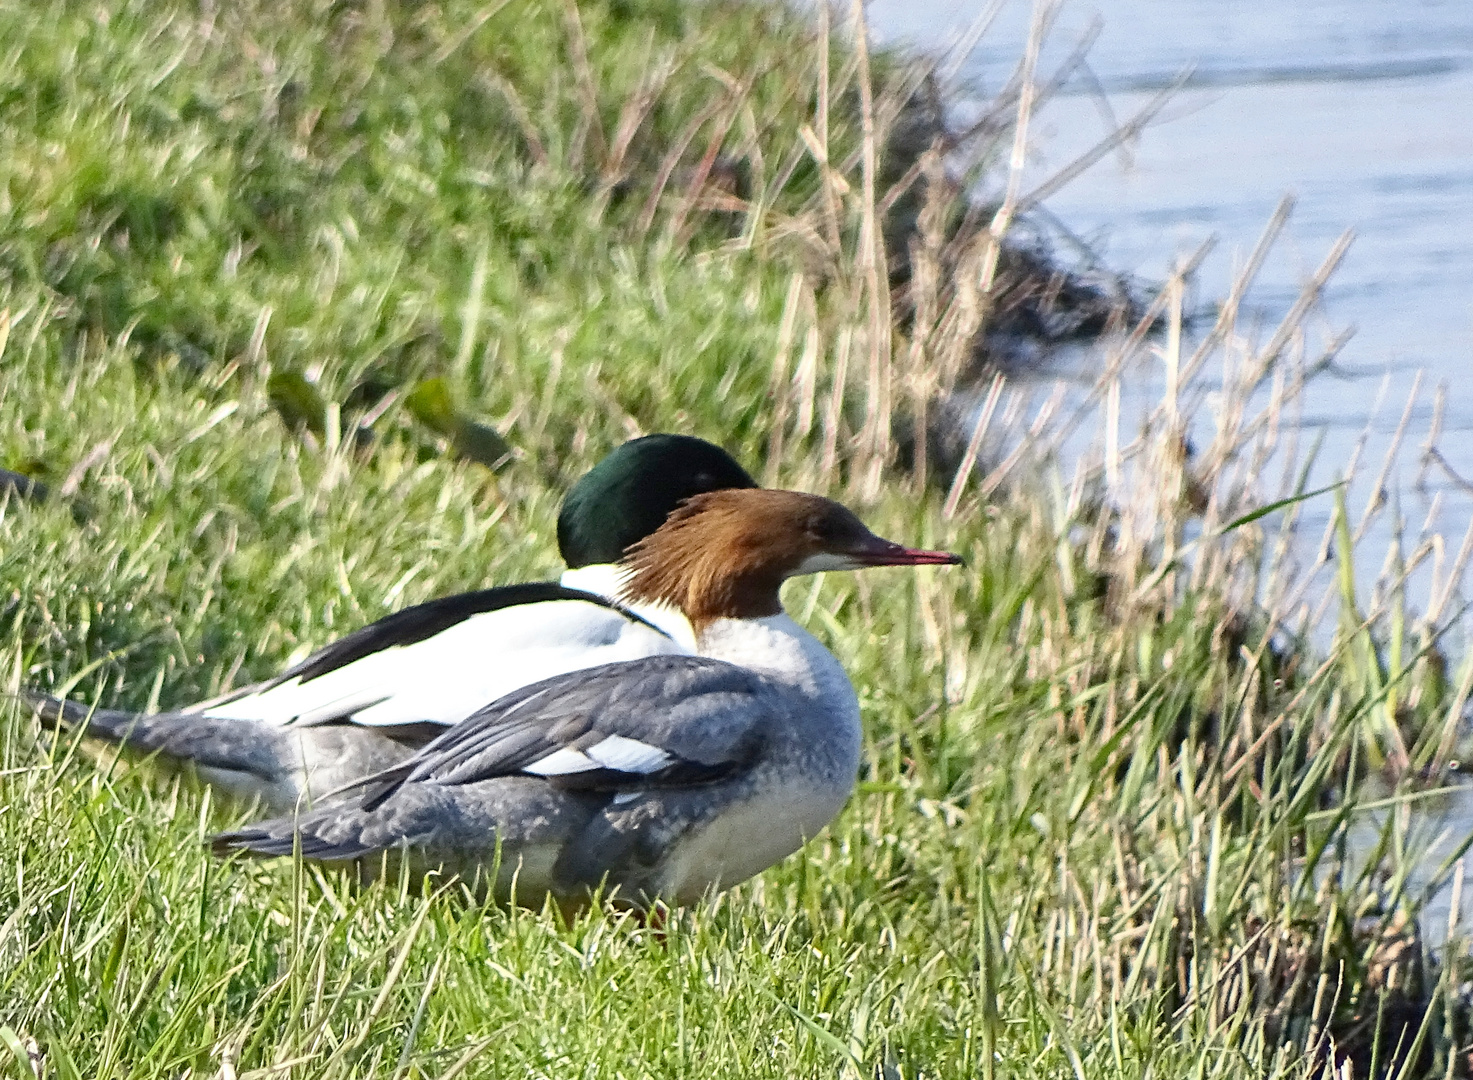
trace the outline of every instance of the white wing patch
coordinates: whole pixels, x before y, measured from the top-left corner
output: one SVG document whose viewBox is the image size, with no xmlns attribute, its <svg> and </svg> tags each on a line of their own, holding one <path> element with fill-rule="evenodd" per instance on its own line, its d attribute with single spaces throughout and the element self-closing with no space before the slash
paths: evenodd
<svg viewBox="0 0 1473 1080">
<path fill-rule="evenodd" d="M 650 774 L 665 768 L 674 758 L 662 749 L 637 740 L 611 734 L 585 751 L 563 747 L 523 767 L 523 772 L 543 776 L 557 776 L 602 769 L 635 774 Z"/>
<path fill-rule="evenodd" d="M 604 767 L 624 772 L 648 774 L 664 769 L 673 759 L 672 755 L 660 748 L 637 740 L 615 735 L 610 735 L 587 750 L 587 755 Z"/>
<path fill-rule="evenodd" d="M 577 750 L 565 747 L 561 748 L 546 756 L 525 766 L 522 771 L 536 775 L 547 776 L 565 775 L 597 769 L 602 766 Z"/>
</svg>

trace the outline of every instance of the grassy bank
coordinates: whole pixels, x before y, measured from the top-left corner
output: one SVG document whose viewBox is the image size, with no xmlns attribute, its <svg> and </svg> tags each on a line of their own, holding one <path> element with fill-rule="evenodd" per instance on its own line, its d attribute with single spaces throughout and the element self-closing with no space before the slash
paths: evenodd
<svg viewBox="0 0 1473 1080">
<path fill-rule="evenodd" d="M 1301 507 L 1303 484 L 1286 422 L 1318 354 L 1302 307 L 1265 339 L 1238 332 L 1235 295 L 1197 348 L 1181 345 L 1179 277 L 1143 312 L 1123 302 L 1099 387 L 1052 404 L 1000 380 L 955 404 L 990 330 L 1038 299 L 1002 239 L 1030 201 L 1006 167 L 1052 74 L 1025 68 L 965 140 L 923 125 L 927 72 L 770 6 L 662 3 L 34 5 L 0 1 L 0 338 L 0 465 L 48 484 L 44 502 L 9 494 L 0 511 L 0 664 L 5 688 L 37 686 L 137 708 L 184 703 L 250 680 L 393 608 L 458 589 L 554 574 L 553 518 L 563 485 L 630 433 L 678 429 L 721 441 L 768 480 L 844 497 L 883 535 L 966 553 L 966 572 L 840 576 L 789 586 L 787 607 L 835 650 L 859 688 L 868 736 L 860 790 L 824 838 L 755 881 L 675 917 L 666 941 L 602 912 L 565 927 L 549 914 L 481 910 L 455 890 L 366 889 L 289 864 L 220 864 L 199 841 L 240 814 L 194 788 L 39 742 L 28 716 L 0 706 L 0 1068 L 58 1076 L 1276 1076 L 1457 1074 L 1465 1033 L 1456 946 L 1430 965 L 1414 932 L 1416 844 L 1405 801 L 1453 750 L 1472 667 L 1447 655 L 1466 547 L 1410 538 L 1372 595 L 1358 595 L 1349 559 L 1362 516 L 1342 505 L 1325 561 L 1346 568 L 1324 596 L 1282 546 Z M 1162 406 L 1141 431 L 1119 434 L 1119 377 L 1154 347 L 1170 373 Z M 1071 424 L 1100 422 L 1107 438 L 1077 469 L 1049 463 Z M 1408 611 L 1404 572 L 1436 557 L 1438 606 Z M 1398 786 L 1380 809 L 1357 805 L 1358 780 L 1385 773 Z M 1370 822 L 1385 850 L 1351 860 L 1348 828 Z M 1218 437 L 1187 454 L 1192 415 L 1212 408 Z M 951 411 L 959 418 L 954 447 L 915 437 Z M 985 211 L 956 197 L 968 167 L 983 185 Z M 1324 613 L 1340 624 L 1328 648 L 1310 644 Z"/>
</svg>

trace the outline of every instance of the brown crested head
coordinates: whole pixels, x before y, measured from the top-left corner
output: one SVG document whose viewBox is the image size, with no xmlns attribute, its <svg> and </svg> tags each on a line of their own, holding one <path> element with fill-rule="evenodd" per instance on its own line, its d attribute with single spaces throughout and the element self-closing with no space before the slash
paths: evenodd
<svg viewBox="0 0 1473 1080">
<path fill-rule="evenodd" d="M 622 565 L 630 572 L 622 596 L 629 601 L 667 603 L 682 610 L 698 630 L 718 618 L 756 618 L 780 613 L 779 589 L 787 578 L 807 573 L 885 565 L 955 564 L 962 560 L 950 553 L 910 549 L 873 535 L 851 511 L 835 501 L 805 493 L 768 489 L 718 490 L 692 497 L 678 507 L 658 530 L 631 548 Z"/>
</svg>

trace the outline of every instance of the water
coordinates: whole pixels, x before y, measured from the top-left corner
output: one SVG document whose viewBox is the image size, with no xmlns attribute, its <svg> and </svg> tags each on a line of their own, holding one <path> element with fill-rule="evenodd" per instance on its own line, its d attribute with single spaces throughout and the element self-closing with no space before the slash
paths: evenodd
<svg viewBox="0 0 1473 1080">
<path fill-rule="evenodd" d="M 1101 27 L 1088 64 L 1116 119 L 1123 120 L 1189 68 L 1191 79 L 1141 137 L 1050 198 L 1046 209 L 1103 254 L 1107 265 L 1155 281 L 1210 235 L 1220 242 L 1198 275 L 1198 299 L 1221 298 L 1283 195 L 1293 193 L 1297 208 L 1249 299 L 1248 312 L 1270 332 L 1341 232 L 1353 228 L 1357 239 L 1326 291 L 1312 329 L 1324 340 L 1353 325 L 1356 332 L 1327 375 L 1311 385 L 1300 424 L 1325 438 L 1313 487 L 1333 480 L 1368 431 L 1360 486 L 1349 493 L 1353 514 L 1370 495 L 1369 482 L 1390 442 L 1418 369 L 1425 378 L 1406 444 L 1390 477 L 1413 535 L 1440 494 L 1432 524 L 1455 551 L 1473 515 L 1471 493 L 1439 467 L 1420 468 L 1420 450 L 1432 414 L 1432 387 L 1443 384 L 1447 397 L 1439 448 L 1456 472 L 1473 479 L 1473 2 L 1452 0 L 1384 4 L 1381 0 L 1321 0 L 1285 5 L 1227 4 L 1217 0 L 1081 0 L 1064 7 L 1043 53 L 1039 71 L 1049 72 L 1096 19 Z M 1034 119 L 1025 189 L 1046 178 L 1107 133 L 1097 89 L 1078 77 Z M 938 49 L 952 43 L 984 7 L 978 0 L 872 0 L 868 12 L 876 37 Z M 962 72 L 984 98 L 1005 83 L 1023 53 L 1031 14 L 1027 3 L 1007 3 Z M 1444 833 L 1444 850 L 1473 830 L 1473 797 L 1460 797 L 1423 813 L 1418 828 Z M 1375 579 L 1392 536 L 1392 515 L 1383 515 L 1356 553 L 1365 584 Z M 1328 519 L 1330 501 L 1323 498 L 1303 520 L 1303 534 L 1312 548 Z M 1450 644 L 1455 656 L 1470 646 L 1467 619 Z M 1428 923 L 1446 925 L 1445 905 Z M 1149 397 L 1150 372 L 1136 392 Z"/>
</svg>

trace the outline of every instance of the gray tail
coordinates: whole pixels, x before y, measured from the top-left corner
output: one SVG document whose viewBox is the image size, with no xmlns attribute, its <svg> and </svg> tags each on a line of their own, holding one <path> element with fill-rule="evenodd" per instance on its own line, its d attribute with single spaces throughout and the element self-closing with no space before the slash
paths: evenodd
<svg viewBox="0 0 1473 1080">
<path fill-rule="evenodd" d="M 357 787 L 356 781 L 397 765 L 410 753 L 410 748 L 373 729 L 346 724 L 287 729 L 265 722 L 188 713 L 137 714 L 118 710 L 99 709 L 35 692 L 22 694 L 47 728 L 80 732 L 118 744 L 140 755 L 159 755 L 161 765 L 192 766 L 203 781 L 245 803 L 257 799 L 278 811 L 291 811 L 310 786 L 318 799 L 327 800 L 337 791 Z M 285 836 L 259 837 L 261 855 L 292 851 L 290 829 Z M 257 850 L 256 846 L 243 840 L 235 846 Z M 304 844 L 303 850 L 317 854 L 318 847 Z"/>
<path fill-rule="evenodd" d="M 354 838 L 331 840 L 316 834 L 312 827 L 314 823 L 309 815 L 302 819 L 280 818 L 257 823 L 233 831 L 216 834 L 208 840 L 213 853 L 219 856 L 241 853 L 257 857 L 279 857 L 299 852 L 303 858 L 332 862 L 353 861 L 377 854 L 382 849 Z"/>
<path fill-rule="evenodd" d="M 45 727 L 65 731 L 82 731 L 89 736 L 124 745 L 131 750 L 146 754 L 159 753 L 178 762 L 275 781 L 292 762 L 290 739 L 267 725 L 178 713 L 138 714 L 119 710 L 95 709 L 83 704 L 31 691 L 22 693 Z"/>
<path fill-rule="evenodd" d="M 79 702 L 58 698 L 36 691 L 25 690 L 19 695 L 33 710 L 43 725 L 54 730 L 73 730 L 84 727 L 88 734 L 112 741 L 122 741 L 128 737 L 141 718 L 138 714 L 117 710 L 94 708 Z"/>
</svg>

